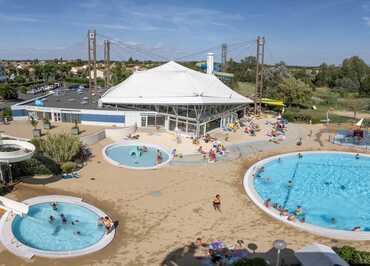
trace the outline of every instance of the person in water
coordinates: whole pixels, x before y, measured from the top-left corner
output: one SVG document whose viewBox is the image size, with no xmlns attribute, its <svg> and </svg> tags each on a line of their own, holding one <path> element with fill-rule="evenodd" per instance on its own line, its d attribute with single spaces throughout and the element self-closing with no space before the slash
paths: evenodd
<svg viewBox="0 0 370 266">
<path fill-rule="evenodd" d="M 302 214 L 303 212 L 302 208 L 300 207 L 302 206 L 297 206 L 297 207 L 294 212 L 296 216 L 297 215 L 298 216 Z"/>
<path fill-rule="evenodd" d="M 157 148 L 156 159 L 157 164 L 160 164 L 162 161 L 162 155 L 160 150 L 158 149 Z"/>
<path fill-rule="evenodd" d="M 49 218 L 49 223 L 53 223 L 55 220 L 54 216 L 50 215 Z"/>
<path fill-rule="evenodd" d="M 63 224 L 67 224 L 67 220 L 64 214 L 62 213 L 60 216 L 62 220 L 62 222 Z"/>
<path fill-rule="evenodd" d="M 57 209 L 57 204 L 58 203 L 55 202 L 51 203 L 51 207 L 52 207 L 54 211 L 57 211 L 58 207 Z"/>
<path fill-rule="evenodd" d="M 288 187 L 289 189 L 293 187 L 293 182 L 294 181 L 290 180 L 288 182 Z"/>
<path fill-rule="evenodd" d="M 300 153 L 298 153 L 298 157 L 301 158 L 303 158 L 303 155 Z"/>
<path fill-rule="evenodd" d="M 265 204 L 264 202 L 265 207 L 270 208 L 272 205 L 271 199 L 269 197 L 265 202 Z"/>
<path fill-rule="evenodd" d="M 334 224 L 336 224 L 336 220 L 333 216 L 331 219 L 331 223 Z"/>
<path fill-rule="evenodd" d="M 359 159 L 360 157 L 361 156 L 357 153 L 355 156 L 356 159 Z"/>
</svg>

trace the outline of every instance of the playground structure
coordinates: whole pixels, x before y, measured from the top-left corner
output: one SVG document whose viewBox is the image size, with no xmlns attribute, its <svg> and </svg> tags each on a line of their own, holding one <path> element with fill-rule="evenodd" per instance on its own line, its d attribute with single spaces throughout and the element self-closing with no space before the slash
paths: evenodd
<svg viewBox="0 0 370 266">
<path fill-rule="evenodd" d="M 364 119 L 360 119 L 355 125 L 350 128 L 337 130 L 335 136 L 333 140 L 333 143 L 341 145 L 351 146 L 355 147 L 368 149 L 370 142 L 370 137 L 367 125 L 367 123 Z"/>
</svg>

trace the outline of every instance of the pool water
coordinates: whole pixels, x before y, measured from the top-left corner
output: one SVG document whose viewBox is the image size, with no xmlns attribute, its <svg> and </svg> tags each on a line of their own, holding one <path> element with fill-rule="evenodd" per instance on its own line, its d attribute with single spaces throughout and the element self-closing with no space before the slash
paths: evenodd
<svg viewBox="0 0 370 266">
<path fill-rule="evenodd" d="M 302 159 L 295 155 L 284 156 L 280 160 L 276 159 L 265 164 L 263 171 L 256 175 L 254 182 L 255 189 L 263 200 L 270 198 L 272 203 L 276 203 L 292 212 L 300 205 L 303 209 L 303 214 L 300 216 L 305 218 L 305 222 L 315 225 L 332 229 L 351 230 L 357 226 L 361 226 L 362 230 L 366 231 L 370 231 L 370 157 L 362 156 L 357 160 L 353 154 L 333 153 L 304 153 Z M 288 183 L 290 179 L 293 185 L 289 188 Z M 336 221 L 333 223 L 332 218 Z"/>
<path fill-rule="evenodd" d="M 157 164 L 156 158 L 157 156 L 157 152 L 158 148 L 149 146 L 147 146 L 147 151 L 139 153 L 134 152 L 137 150 L 138 145 L 128 145 L 118 144 L 107 148 L 105 152 L 108 157 L 114 161 L 122 165 L 134 168 L 146 168 L 155 167 Z M 163 150 L 159 149 L 161 153 L 162 158 L 161 162 L 163 163 L 169 161 L 169 154 Z M 139 147 L 143 147 L 143 145 L 139 145 Z"/>
<path fill-rule="evenodd" d="M 24 244 L 30 247 L 46 251 L 71 251 L 84 249 L 97 243 L 105 234 L 103 226 L 97 226 L 98 215 L 92 211 L 84 207 L 68 203 L 57 203 L 57 210 L 53 210 L 52 206 L 48 203 L 42 203 L 30 206 L 28 215 L 24 217 L 16 216 L 12 225 L 12 230 L 15 237 Z M 63 225 L 60 213 L 66 215 L 67 223 Z M 51 216 L 55 217 L 54 222 L 50 223 L 48 218 Z M 80 235 L 76 234 L 79 230 Z M 74 226 L 72 223 L 74 220 Z"/>
</svg>

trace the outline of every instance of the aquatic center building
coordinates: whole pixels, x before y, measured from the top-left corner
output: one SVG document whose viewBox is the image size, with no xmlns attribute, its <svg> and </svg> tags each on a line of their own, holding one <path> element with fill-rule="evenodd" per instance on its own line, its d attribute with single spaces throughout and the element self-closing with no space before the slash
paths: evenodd
<svg viewBox="0 0 370 266">
<path fill-rule="evenodd" d="M 185 67 L 175 62 L 171 61 L 165 64 L 148 70 L 134 72 L 129 78 L 99 95 L 94 95 L 98 100 L 92 101 L 87 89 L 59 89 L 50 93 L 18 103 L 12 106 L 13 119 L 27 119 L 31 116 L 37 119 L 47 118 L 54 122 L 75 122 L 87 124 L 126 127 L 124 126 L 152 127 L 161 127 L 171 131 L 179 131 L 193 135 L 201 136 L 215 129 L 225 127 L 231 122 L 245 115 L 246 109 L 253 101 L 235 92 L 212 74 L 202 73 Z"/>
</svg>

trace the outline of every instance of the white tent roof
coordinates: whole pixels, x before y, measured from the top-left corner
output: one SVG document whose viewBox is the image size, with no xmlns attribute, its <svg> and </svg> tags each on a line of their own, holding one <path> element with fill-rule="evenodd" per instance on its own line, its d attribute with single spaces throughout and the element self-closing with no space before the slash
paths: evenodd
<svg viewBox="0 0 370 266">
<path fill-rule="evenodd" d="M 308 245 L 294 253 L 299 260 L 303 266 L 314 266 L 312 265 L 319 266 L 348 266 L 350 265 L 337 255 L 330 247 L 321 244 L 313 243 L 315 244 Z"/>
<path fill-rule="evenodd" d="M 144 71 L 134 72 L 131 76 L 121 83 L 113 87 L 106 92 L 100 100 L 102 103 L 119 104 L 227 104 L 252 103 L 253 101 L 235 92 L 213 75 L 199 72 L 185 67 L 173 61 L 171 61 L 158 67 Z"/>
</svg>

